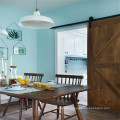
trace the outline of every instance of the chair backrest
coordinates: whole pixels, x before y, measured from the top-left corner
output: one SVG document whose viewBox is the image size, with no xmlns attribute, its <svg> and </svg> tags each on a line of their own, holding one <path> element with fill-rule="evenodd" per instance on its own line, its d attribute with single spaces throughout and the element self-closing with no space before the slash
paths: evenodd
<svg viewBox="0 0 120 120">
<path fill-rule="evenodd" d="M 81 76 L 77 75 L 66 75 L 56 74 L 56 76 L 55 76 L 57 80 L 57 83 L 65 84 L 76 85 L 81 85 L 81 82 L 83 78 L 83 76 L 79 75 Z M 70 99 L 69 98 L 71 99 L 71 95 L 67 95 L 59 97 L 60 99 L 63 98 L 65 99 L 66 98 Z M 78 96 L 78 93 L 75 94 L 77 99 Z M 56 98 L 56 100 L 57 100 L 57 99 Z"/>
<path fill-rule="evenodd" d="M 25 78 L 30 78 L 31 81 L 36 82 L 41 82 L 44 75 L 45 74 L 33 73 L 24 73 Z"/>
<path fill-rule="evenodd" d="M 65 84 L 76 85 L 81 85 L 81 82 L 83 78 L 83 76 L 79 75 L 81 76 L 77 75 L 66 75 L 56 74 L 57 83 Z"/>
</svg>

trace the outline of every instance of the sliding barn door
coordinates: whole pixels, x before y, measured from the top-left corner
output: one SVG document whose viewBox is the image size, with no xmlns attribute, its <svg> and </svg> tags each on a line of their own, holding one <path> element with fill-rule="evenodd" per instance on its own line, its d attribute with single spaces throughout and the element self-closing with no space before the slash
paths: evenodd
<svg viewBox="0 0 120 120">
<path fill-rule="evenodd" d="M 113 18 L 105 19 L 94 21 L 92 22 L 91 27 L 90 29 L 88 26 L 88 85 L 97 87 L 98 88 L 94 90 L 89 92 L 88 95 L 88 106 L 91 107 L 98 107 L 104 109 L 108 109 L 114 111 L 120 111 L 120 17 L 115 17 Z"/>
</svg>

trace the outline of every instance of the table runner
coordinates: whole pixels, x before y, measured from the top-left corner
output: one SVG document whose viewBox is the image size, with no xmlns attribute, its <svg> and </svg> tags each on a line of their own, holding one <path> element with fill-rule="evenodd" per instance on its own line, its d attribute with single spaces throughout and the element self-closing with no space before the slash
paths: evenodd
<svg viewBox="0 0 120 120">
<path fill-rule="evenodd" d="M 9 90 L 4 89 L 7 87 L 0 87 L 0 91 L 3 92 L 9 93 L 20 94 L 28 93 L 32 92 L 41 91 L 41 90 L 33 88 L 29 88 L 28 86 L 25 90 L 16 90 L 18 91 L 13 90 L 15 91 Z"/>
<path fill-rule="evenodd" d="M 33 87 L 28 87 L 24 90 L 20 90 L 14 91 L 4 89 L 7 87 L 0 87 L 0 91 L 2 92 L 9 93 L 21 94 L 34 92 L 38 91 L 42 91 L 43 90 L 32 88 Z M 56 85 L 51 85 L 51 86 L 56 88 L 60 87 L 69 86 L 66 84 L 54 84 Z"/>
</svg>

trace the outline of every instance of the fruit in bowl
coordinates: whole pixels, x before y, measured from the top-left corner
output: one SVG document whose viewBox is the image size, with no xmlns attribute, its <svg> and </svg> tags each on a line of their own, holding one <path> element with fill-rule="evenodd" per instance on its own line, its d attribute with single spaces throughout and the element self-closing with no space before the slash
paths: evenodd
<svg viewBox="0 0 120 120">
<path fill-rule="evenodd" d="M 40 82 L 34 82 L 33 85 L 35 87 L 37 87 Z"/>
<path fill-rule="evenodd" d="M 34 82 L 33 85 L 33 86 L 38 88 L 47 89 L 51 88 L 51 85 L 43 83 L 38 82 Z"/>
<path fill-rule="evenodd" d="M 45 84 L 45 88 L 49 89 L 50 87 L 51 89 L 51 85 L 49 84 Z"/>
<path fill-rule="evenodd" d="M 20 86 L 21 85 L 25 85 L 25 81 L 24 80 L 20 80 L 22 81 L 19 81 Z"/>
<path fill-rule="evenodd" d="M 22 78 L 18 78 L 17 80 L 18 82 L 24 80 Z"/>
<path fill-rule="evenodd" d="M 29 78 L 25 78 L 24 80 L 26 84 L 30 82 L 30 79 Z"/>
<path fill-rule="evenodd" d="M 30 79 L 29 78 L 21 79 L 23 78 L 18 78 L 17 81 L 20 85 L 24 85 L 30 82 Z"/>
</svg>

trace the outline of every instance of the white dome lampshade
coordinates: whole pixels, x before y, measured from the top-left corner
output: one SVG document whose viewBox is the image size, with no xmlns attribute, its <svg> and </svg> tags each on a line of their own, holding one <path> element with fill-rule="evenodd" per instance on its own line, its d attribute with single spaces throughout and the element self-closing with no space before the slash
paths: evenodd
<svg viewBox="0 0 120 120">
<path fill-rule="evenodd" d="M 0 35 L 8 35 L 7 31 L 2 29 L 1 27 L 0 29 Z"/>
<path fill-rule="evenodd" d="M 37 8 L 33 15 L 23 17 L 20 21 L 19 24 L 21 27 L 29 28 L 34 29 L 45 29 L 52 28 L 54 25 L 54 23 L 52 19 L 48 17 L 44 16 L 41 16 L 39 10 L 38 12 Z"/>
</svg>

